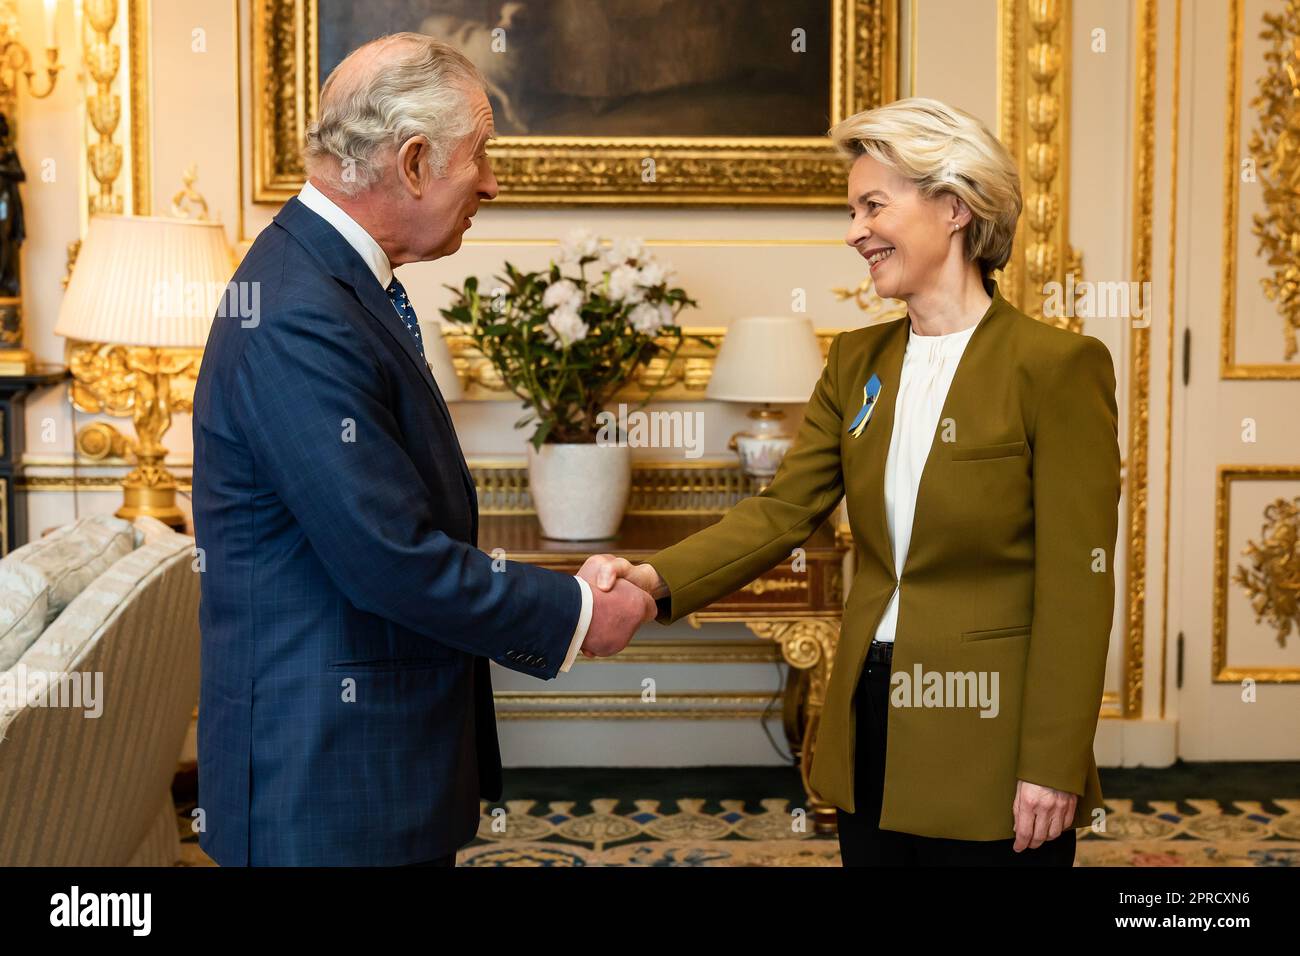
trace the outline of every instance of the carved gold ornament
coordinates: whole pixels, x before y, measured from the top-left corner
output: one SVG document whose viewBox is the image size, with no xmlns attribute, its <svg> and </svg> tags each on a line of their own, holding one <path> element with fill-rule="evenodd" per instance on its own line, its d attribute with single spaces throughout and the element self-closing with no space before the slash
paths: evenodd
<svg viewBox="0 0 1300 956">
<path fill-rule="evenodd" d="M 84 0 L 87 34 L 85 45 L 85 62 L 88 75 L 95 85 L 95 91 L 86 98 L 87 119 L 98 135 L 98 140 L 88 145 L 87 154 L 89 168 L 98 184 L 98 193 L 90 197 L 90 214 L 122 214 L 125 200 L 113 188 L 123 165 L 123 147 L 113 141 L 121 118 L 121 97 L 112 90 L 119 70 L 120 47 L 112 42 L 111 35 L 118 16 L 118 0 Z"/>
<path fill-rule="evenodd" d="M 726 328 L 708 327 L 688 327 L 683 329 L 684 339 L 673 361 L 658 357 L 645 364 L 636 375 L 615 397 L 621 401 L 643 400 L 653 387 L 656 401 L 703 401 L 712 372 L 715 358 L 726 332 Z M 490 400 L 517 401 L 516 396 L 505 387 L 492 365 L 475 346 L 470 336 L 454 331 L 448 325 L 443 333 L 455 370 L 464 390 L 463 401 Z M 823 356 L 827 354 L 831 342 L 843 329 L 824 329 L 816 332 Z M 659 342 L 670 350 L 676 347 L 675 340 L 665 338 Z"/>
<path fill-rule="evenodd" d="M 1265 27 L 1259 37 L 1272 43 L 1263 55 L 1268 67 L 1258 79 L 1258 94 L 1249 105 L 1258 110 L 1259 126 L 1253 131 L 1248 145 L 1257 163 L 1265 213 L 1253 215 L 1253 233 L 1259 241 L 1259 252 L 1274 272 L 1260 279 L 1265 296 L 1276 303 L 1284 322 L 1284 359 L 1291 360 L 1297 353 L 1297 332 L 1300 328 L 1300 0 L 1288 0 L 1280 14 L 1262 14 Z"/>
<path fill-rule="evenodd" d="M 1069 64 L 1071 0 L 1001 0 L 999 11 L 1002 57 L 1000 67 L 1000 138 L 1015 159 L 1020 172 L 1024 206 L 1012 255 L 998 280 L 1001 294 L 1029 316 L 1072 331 L 1083 330 L 1078 314 L 1044 317 L 1044 300 L 1049 297 L 1048 283 L 1066 284 L 1066 275 L 1073 273 L 1076 284 L 1081 278 L 1081 256 L 1068 242 L 1070 68 Z"/>
<path fill-rule="evenodd" d="M 650 204 L 842 205 L 845 169 L 826 136 L 754 137 L 654 137 L 506 136 L 495 139 L 490 151 L 502 194 L 496 203 L 565 205 Z M 316 0 L 252 0 L 253 202 L 281 203 L 297 193 L 305 179 L 301 152 L 319 100 L 318 7 Z M 831 124 L 857 111 L 892 101 L 897 97 L 898 0 L 826 0 L 831 10 L 831 102 L 826 105 Z M 643 184 L 644 163 L 649 158 L 655 162 L 655 183 Z"/>
<path fill-rule="evenodd" d="M 1233 580 L 1248 593 L 1258 624 L 1266 619 L 1277 631 L 1277 640 L 1280 647 L 1284 647 L 1293 627 L 1300 633 L 1300 496 L 1290 501 L 1280 497 L 1265 508 L 1260 542 L 1248 541 L 1243 553 L 1250 559 L 1250 566 L 1238 565 Z"/>
<path fill-rule="evenodd" d="M 129 211 L 144 216 L 150 212 L 149 143 L 147 91 L 149 58 L 148 41 L 149 0 L 82 0 L 81 17 L 84 28 L 83 56 L 86 116 L 86 161 L 89 214 L 121 214 L 127 210 L 129 192 Z M 125 116 L 130 150 L 117 140 Z M 123 70 L 123 49 L 126 53 L 126 71 Z M 122 177 L 123 168 L 129 168 L 127 177 Z"/>
</svg>

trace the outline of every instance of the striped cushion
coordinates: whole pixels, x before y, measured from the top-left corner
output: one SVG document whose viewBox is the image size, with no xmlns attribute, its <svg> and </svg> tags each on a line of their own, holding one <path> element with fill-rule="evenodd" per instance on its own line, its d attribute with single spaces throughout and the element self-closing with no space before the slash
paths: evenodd
<svg viewBox="0 0 1300 956">
<path fill-rule="evenodd" d="M 135 547 L 135 532 L 130 522 L 106 514 L 87 517 L 17 549 L 0 561 L 0 592 L 16 585 L 13 576 L 20 565 L 43 575 L 49 587 L 45 621 L 47 627 L 83 589 Z"/>
<path fill-rule="evenodd" d="M 45 628 L 49 594 L 49 587 L 44 575 L 35 569 L 20 564 L 4 570 L 0 575 L 0 672 L 8 671 L 36 640 Z"/>
</svg>

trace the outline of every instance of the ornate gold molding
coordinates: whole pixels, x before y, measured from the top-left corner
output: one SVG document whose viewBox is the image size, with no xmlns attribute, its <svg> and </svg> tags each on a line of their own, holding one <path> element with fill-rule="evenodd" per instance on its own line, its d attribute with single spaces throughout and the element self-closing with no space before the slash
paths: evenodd
<svg viewBox="0 0 1300 956">
<path fill-rule="evenodd" d="M 1289 501 L 1280 497 L 1266 507 L 1259 542 L 1248 540 L 1244 553 L 1250 562 L 1250 566 L 1238 564 L 1232 580 L 1248 593 L 1259 624 L 1266 619 L 1276 629 L 1278 645 L 1284 648 L 1293 628 L 1300 634 L 1300 496 Z"/>
<path fill-rule="evenodd" d="M 506 720 L 660 719 L 679 720 L 749 720 L 762 716 L 771 709 L 773 693 L 758 691 L 715 692 L 711 691 L 656 693 L 654 701 L 645 701 L 640 693 L 596 691 L 580 692 L 532 692 L 498 691 L 494 693 L 497 717 Z"/>
<path fill-rule="evenodd" d="M 1239 682 L 1246 679 L 1270 683 L 1300 683 L 1300 667 L 1246 667 L 1228 664 L 1227 608 L 1229 583 L 1231 514 L 1231 485 L 1237 481 L 1300 481 L 1300 466 L 1283 466 L 1220 465 L 1217 470 L 1215 505 L 1215 554 L 1213 635 L 1211 677 L 1215 683 Z M 1276 610 L 1292 618 L 1300 583 L 1296 570 L 1300 565 L 1300 553 L 1297 549 L 1295 515 L 1265 510 L 1264 536 L 1271 544 L 1259 552 L 1266 557 L 1263 577 L 1257 578 L 1246 577 L 1249 582 L 1265 582 L 1269 604 L 1255 606 L 1255 612 Z M 1237 583 L 1246 587 L 1248 594 L 1254 595 L 1249 584 L 1239 579 Z M 1276 536 L 1270 535 L 1270 525 L 1279 528 Z M 1288 548 L 1292 551 L 1288 559 L 1283 553 Z"/>
<path fill-rule="evenodd" d="M 1236 358 L 1237 231 L 1240 203 L 1241 166 L 1240 143 L 1241 106 L 1239 101 L 1243 79 L 1242 66 L 1242 36 L 1244 28 L 1243 0 L 1228 0 L 1228 77 L 1225 115 L 1226 129 L 1224 152 L 1224 193 L 1226 205 L 1223 223 L 1222 256 L 1224 272 L 1221 300 L 1222 319 L 1221 325 L 1220 372 L 1222 379 L 1300 379 L 1300 363 L 1280 363 L 1242 364 Z M 1297 154 L 1293 136 L 1285 140 L 1277 159 L 1285 160 L 1291 175 L 1295 175 Z M 1285 116 L 1260 115 L 1261 125 L 1268 129 L 1276 122 L 1285 122 Z M 1292 194 L 1290 212 L 1281 219 L 1296 226 L 1296 213 Z M 1261 80 L 1261 90 L 1269 82 L 1267 73 Z M 1295 122 L 1295 106 L 1291 105 L 1291 123 Z M 1291 253 L 1291 267 L 1295 269 L 1295 255 Z M 1293 26 L 1295 21 L 1283 21 L 1284 26 Z M 1252 105 L 1264 103 L 1258 98 Z M 1274 156 L 1260 162 L 1272 162 Z M 1279 198 L 1285 204 L 1285 192 Z M 1293 35 L 1292 43 L 1300 42 Z"/>
<path fill-rule="evenodd" d="M 126 22 L 121 22 L 119 0 L 83 0 L 82 11 L 84 19 L 83 57 L 87 82 L 86 105 L 87 138 L 88 214 L 121 214 L 128 209 L 120 177 L 128 153 L 116 139 L 124 112 L 128 118 L 130 171 L 128 188 L 131 213 L 147 215 L 150 210 L 148 96 L 149 35 L 148 30 L 149 0 L 126 0 Z M 120 80 L 123 45 L 126 49 L 127 87 L 123 97 Z"/>
<path fill-rule="evenodd" d="M 1263 189 L 1265 213 L 1254 217 L 1253 234 L 1260 242 L 1259 250 L 1274 271 L 1260 280 L 1266 298 L 1276 302 L 1283 321 L 1284 360 L 1292 360 L 1298 352 L 1297 333 L 1300 329 L 1300 250 L 1296 246 L 1296 236 L 1300 234 L 1300 204 L 1297 200 L 1297 185 L 1300 181 L 1300 142 L 1295 134 L 1300 125 L 1300 47 L 1300 0 L 1287 0 L 1281 14 L 1262 14 L 1265 28 L 1261 36 L 1272 43 L 1264 55 L 1269 67 L 1258 80 L 1259 93 L 1249 104 L 1258 110 L 1259 126 L 1253 131 L 1248 147 L 1258 166 L 1258 177 Z"/>
<path fill-rule="evenodd" d="M 845 169 L 825 137 L 718 138 L 502 136 L 492 146 L 494 169 L 502 188 L 499 203 L 535 205 L 696 204 L 842 205 Z M 252 0 L 253 202 L 280 203 L 297 193 L 304 180 L 301 150 L 319 98 L 317 0 Z M 830 120 L 897 98 L 898 0 L 830 0 L 832 13 L 832 70 Z M 642 164 L 648 156 L 656 161 L 656 183 L 642 184 Z"/>
<path fill-rule="evenodd" d="M 128 0 L 129 123 L 131 143 L 132 208 L 135 215 L 150 215 L 152 209 L 150 112 L 149 105 L 150 59 L 150 12 L 151 0 Z"/>
<path fill-rule="evenodd" d="M 86 22 L 84 60 L 88 78 L 95 90 L 86 97 L 86 119 L 99 138 L 87 145 L 88 169 L 97 186 L 89 196 L 90 215 L 103 214 L 121 215 L 124 211 L 124 198 L 114 187 L 123 165 L 123 148 L 113 141 L 121 118 L 121 96 L 113 91 L 120 64 L 120 46 L 112 41 L 112 35 L 118 16 L 118 0 L 83 0 L 83 9 Z"/>
<path fill-rule="evenodd" d="M 719 514 L 727 511 L 743 498 L 753 493 L 752 481 L 741 473 L 737 459 L 701 459 L 694 461 L 633 461 L 627 514 Z M 480 514 L 484 515 L 530 513 L 534 511 L 528 487 L 528 471 L 526 461 L 521 459 L 469 459 L 468 464 L 478 492 Z"/>
<path fill-rule="evenodd" d="M 711 376 L 716 355 L 726 333 L 726 327 L 693 327 L 684 329 L 687 336 L 705 339 L 709 345 L 694 341 L 684 342 L 671 364 L 666 358 L 655 359 L 641 368 L 636 378 L 617 394 L 616 400 L 630 402 L 643 400 L 653 386 L 655 401 L 702 401 Z M 461 333 L 451 326 L 444 326 L 443 335 L 452 356 L 452 362 L 464 390 L 463 401 L 518 401 L 517 397 L 503 386 L 499 376 L 489 361 L 474 345 L 470 336 Z M 816 332 L 825 357 L 833 339 L 846 329 L 823 329 Z M 674 342 L 664 338 L 660 343 L 667 351 L 672 351 Z"/>
<path fill-rule="evenodd" d="M 1045 319 L 1043 306 L 1049 281 L 1065 285 L 1067 273 L 1081 280 L 1081 257 L 1069 244 L 1069 173 L 1071 0 L 1001 0 L 999 8 L 999 67 L 998 108 L 1001 139 L 1015 159 L 1021 173 L 1024 204 L 1013 252 L 998 282 L 1004 296 L 1029 316 L 1080 332 L 1081 320 L 1074 316 Z"/>
<path fill-rule="evenodd" d="M 1124 717 L 1139 718 L 1143 711 L 1147 565 L 1149 421 L 1150 413 L 1150 327 L 1130 322 L 1128 380 L 1128 453 L 1124 478 L 1127 508 L 1126 602 L 1122 700 Z M 1155 138 L 1155 109 L 1157 22 L 1157 0 L 1139 0 L 1136 23 L 1138 39 L 1134 102 L 1135 122 L 1133 170 L 1132 246 L 1131 280 L 1149 289 L 1152 274 Z"/>
</svg>

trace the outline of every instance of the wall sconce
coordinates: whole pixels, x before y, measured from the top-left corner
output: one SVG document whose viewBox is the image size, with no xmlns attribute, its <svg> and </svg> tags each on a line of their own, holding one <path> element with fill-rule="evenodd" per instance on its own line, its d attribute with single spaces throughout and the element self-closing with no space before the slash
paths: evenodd
<svg viewBox="0 0 1300 956">
<path fill-rule="evenodd" d="M 42 100 L 53 92 L 61 66 L 58 62 L 58 52 L 56 26 L 58 0 L 44 0 L 45 22 L 45 50 L 48 84 L 43 92 L 37 90 L 35 80 L 36 72 L 30 51 L 18 38 L 16 19 L 12 8 L 0 14 L 0 102 L 5 113 L 10 112 L 13 100 L 18 92 L 20 75 L 26 77 L 29 95 Z"/>
</svg>

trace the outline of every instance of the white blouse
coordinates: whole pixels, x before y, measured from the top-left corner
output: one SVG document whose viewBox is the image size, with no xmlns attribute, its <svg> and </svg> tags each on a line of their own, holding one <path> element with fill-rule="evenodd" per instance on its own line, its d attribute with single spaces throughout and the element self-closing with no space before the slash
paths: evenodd
<svg viewBox="0 0 1300 956">
<path fill-rule="evenodd" d="M 895 561 L 895 575 L 901 577 L 911 538 L 919 482 L 933 443 L 946 398 L 961 357 L 976 325 L 958 332 L 929 336 L 915 334 L 910 327 L 895 404 L 894 422 L 885 469 L 884 491 L 886 511 Z M 898 620 L 899 592 L 896 588 L 877 628 L 874 640 L 891 643 L 894 639 Z"/>
</svg>

